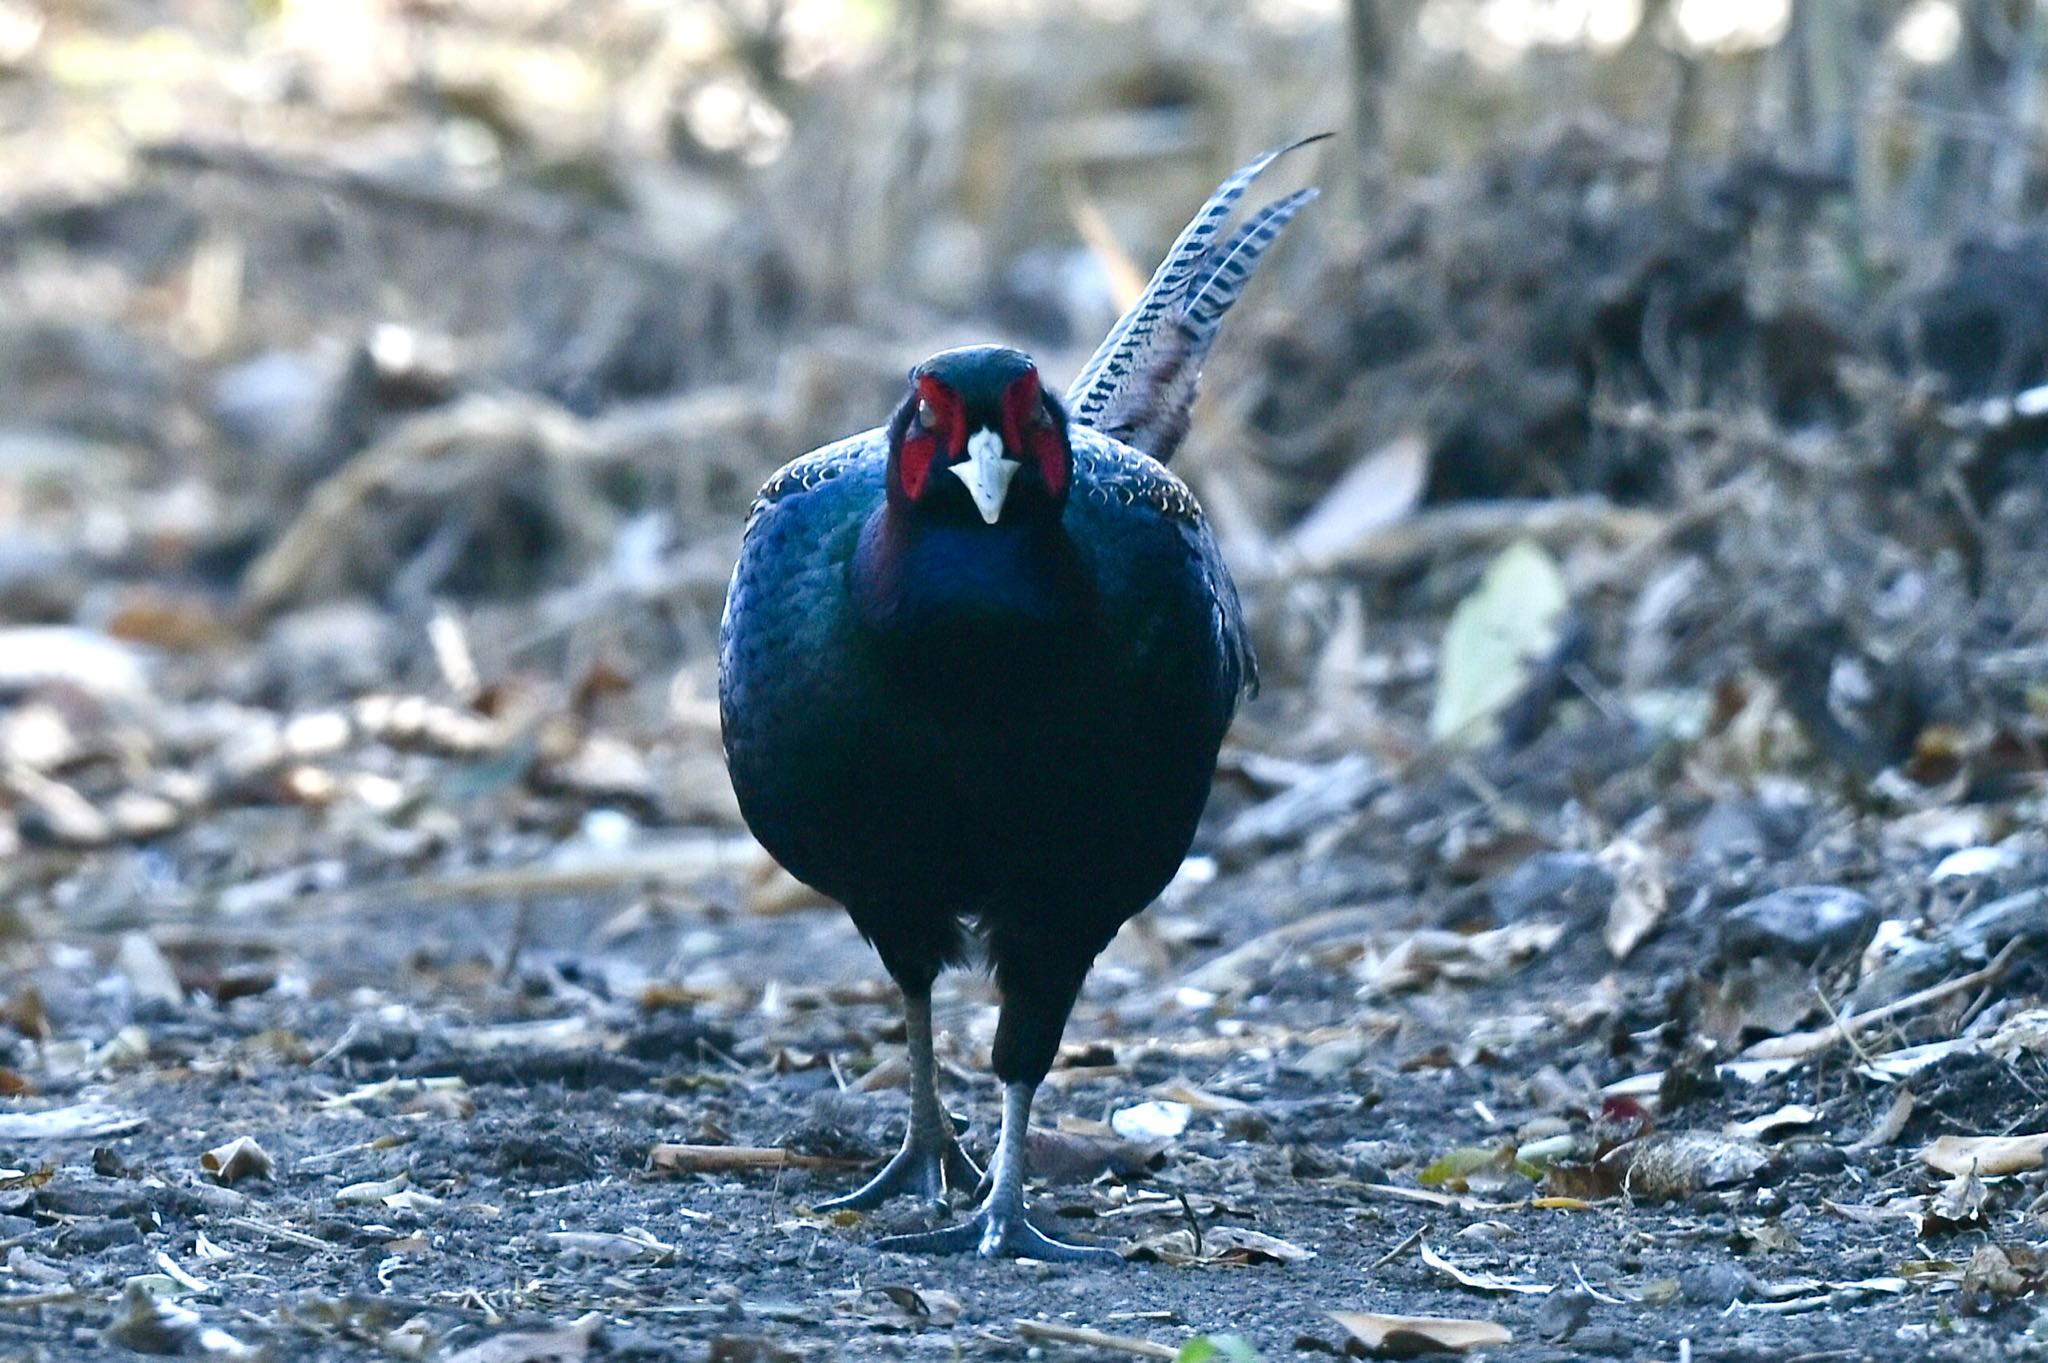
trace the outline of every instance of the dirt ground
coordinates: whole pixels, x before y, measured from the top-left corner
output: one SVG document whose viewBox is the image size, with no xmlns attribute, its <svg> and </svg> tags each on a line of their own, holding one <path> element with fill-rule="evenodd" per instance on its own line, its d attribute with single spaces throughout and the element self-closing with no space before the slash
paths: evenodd
<svg viewBox="0 0 2048 1363">
<path fill-rule="evenodd" d="M 1397 856 L 1415 812 L 1400 799 L 1359 823 L 1354 861 L 1279 854 L 1182 895 L 1117 944 L 1094 976 L 1042 1114 L 1064 1137 L 1040 1161 L 1059 1170 L 1037 1203 L 1073 1235 L 1119 1246 L 1131 1260 L 1118 1269 L 908 1258 L 866 1248 L 877 1231 L 916 1224 L 915 1212 L 826 1219 L 807 1209 L 893 1147 L 903 1116 L 900 1088 L 859 1083 L 900 1051 L 893 1001 L 869 954 L 836 911 L 736 912 L 712 874 L 706 899 L 573 894 L 533 897 L 519 967 L 498 978 L 516 911 L 489 892 L 453 902 L 313 893 L 247 934 L 217 916 L 197 935 L 157 934 L 184 972 L 213 971 L 215 994 L 188 1003 L 133 997 L 82 950 L 16 980 L 39 991 L 50 1033 L 74 1041 L 68 1074 L 53 1042 L 23 1066 L 44 1106 L 90 1105 L 115 1131 L 16 1147 L 40 1162 L 5 1193 L 11 1271 L 32 1285 L 0 1320 L 9 1353 L 40 1359 L 102 1354 L 109 1337 L 147 1351 L 203 1352 L 170 1321 L 136 1325 L 109 1298 L 178 1267 L 203 1285 L 169 1300 L 268 1357 L 446 1356 L 499 1333 L 587 1328 L 575 1341 L 501 1343 L 470 1358 L 1113 1357 L 1082 1345 L 1031 1339 L 1019 1322 L 1048 1322 L 1176 1345 L 1193 1334 L 1237 1333 L 1268 1359 L 1342 1350 L 1332 1310 L 1487 1318 L 1514 1332 L 1496 1358 L 1906 1359 L 2029 1356 L 2028 1318 L 1943 1269 L 2030 1219 L 2028 1179 L 1998 1185 L 1975 1228 L 1926 1228 L 1920 1148 L 1941 1133 L 2030 1130 L 2042 1122 L 2043 1064 L 1964 1055 L 1909 1081 L 1919 1104 L 1890 1138 L 1870 1140 L 1905 1088 L 1866 1076 L 1842 1047 L 1773 1079 L 1665 1085 L 1656 1127 L 1705 1135 L 1796 1103 L 1808 1114 L 1771 1132 L 1727 1187 L 1688 1165 L 1675 1186 L 1538 1205 L 1557 1178 L 1489 1168 L 1460 1192 L 1418 1177 L 1446 1152 L 1568 1131 L 1584 1151 L 1640 1117 L 1593 1087 L 1665 1065 L 1670 993 L 1712 946 L 1708 913 L 1675 921 L 1620 975 L 1600 944 L 1594 907 L 1553 892 L 1496 910 L 1568 927 L 1555 949 L 1503 977 L 1359 999 L 1364 942 L 1415 941 L 1408 927 L 1457 912 L 1412 885 Z M 996 1107 L 978 1057 L 994 1025 L 988 983 L 966 976 L 940 995 L 949 1098 L 981 1136 Z M 649 1168 L 674 1143 L 792 1151 L 814 1165 L 674 1175 Z M 1170 1142 L 1107 1139 L 1103 1121 L 1153 1096 L 1190 1093 L 1197 1111 Z M 1858 854 L 1854 829 L 1812 827 L 1781 873 L 1829 869 Z M 267 1151 L 271 1172 L 221 1187 L 200 1155 L 243 1136 Z M 1453 1268 L 1514 1290 L 1458 1285 Z M 1249 942 L 1249 960 L 1205 970 Z"/>
<path fill-rule="evenodd" d="M 975 3 L 0 3 L 0 1357 L 817 1360 L 846 1358 L 1283 1359 L 1458 1350 L 1485 1360 L 1968 1360 L 2048 1354 L 2048 514 L 2048 247 L 2031 90 L 2044 37 L 2014 6 L 1791 6 L 1790 34 L 1694 43 L 1668 21 L 1501 54 L 1500 5 L 1392 3 L 1377 47 L 1330 5 Z M 1267 681 L 1229 739 L 1208 817 L 1182 876 L 1097 964 L 1039 1107 L 1034 1206 L 1067 1237 L 1117 1247 L 1118 1269 L 897 1257 L 868 1247 L 922 1214 L 816 1215 L 901 1138 L 902 1030 L 890 984 L 842 914 L 778 872 L 744 832 L 719 756 L 713 643 L 751 494 L 780 462 L 883 416 L 909 363 L 946 344 L 1002 337 L 1068 375 L 1209 185 L 1250 152 L 1325 126 L 1345 131 L 1273 185 L 1324 184 L 1225 329 L 1182 461 L 1242 585 Z M 945 1096 L 983 1156 L 996 1120 L 990 982 L 961 974 L 936 999 Z M 1924 45 L 1929 9 L 1969 18 L 1947 57 Z"/>
</svg>

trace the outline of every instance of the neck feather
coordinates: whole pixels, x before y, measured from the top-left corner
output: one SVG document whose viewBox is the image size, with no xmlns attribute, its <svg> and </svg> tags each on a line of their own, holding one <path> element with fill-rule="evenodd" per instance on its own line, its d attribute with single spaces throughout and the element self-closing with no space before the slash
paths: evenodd
<svg viewBox="0 0 2048 1363">
<path fill-rule="evenodd" d="M 887 502 L 872 515 L 863 530 L 851 567 L 854 599 L 860 619 L 878 636 L 906 641 L 958 640 L 964 646 L 985 646 L 990 635 L 1032 639 L 1081 632 L 1094 615 L 1094 595 L 1079 555 L 1058 519 L 971 525 L 919 515 L 916 509 Z"/>
</svg>

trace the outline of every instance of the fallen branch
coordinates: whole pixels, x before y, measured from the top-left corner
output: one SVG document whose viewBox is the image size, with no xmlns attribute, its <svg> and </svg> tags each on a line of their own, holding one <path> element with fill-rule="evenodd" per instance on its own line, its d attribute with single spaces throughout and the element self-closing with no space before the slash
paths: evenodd
<svg viewBox="0 0 2048 1363">
<path fill-rule="evenodd" d="M 1276 550 L 1268 562 L 1249 565 L 1239 576 L 1255 581 L 1309 574 L 1386 573 L 1430 557 L 1458 557 L 1528 538 L 1547 545 L 1593 538 L 1627 546 L 1658 535 L 1668 518 L 1658 513 L 1618 506 L 1599 496 L 1562 499 L 1510 500 L 1454 504 L 1428 509 L 1376 531 L 1339 551 L 1310 558 Z"/>
<path fill-rule="evenodd" d="M 743 835 L 708 834 L 697 837 L 672 839 L 661 845 L 566 865 L 546 864 L 499 867 L 354 885 L 262 904 L 260 911 L 268 927 L 284 921 L 300 923 L 344 916 L 352 921 L 439 904 L 566 898 L 661 887 L 684 887 L 718 872 L 743 872 L 766 858 L 755 841 Z M 224 919 L 210 909 L 188 916 L 185 924 L 202 923 L 218 933 Z M 176 920 L 163 915 L 154 920 L 160 926 L 177 926 Z"/>
<path fill-rule="evenodd" d="M 0 1310 L 26 1309 L 65 1304 L 85 1299 L 86 1293 L 73 1287 L 19 1295 L 0 1295 Z M 1167 1357 L 1172 1358 L 1172 1354 L 1168 1352 Z"/>
<path fill-rule="evenodd" d="M 1027 1341 L 1065 1344 L 1096 1348 L 1150 1359 L 1173 1360 L 1181 1355 L 1176 1349 L 1137 1337 L 1114 1335 L 1082 1327 L 1067 1326 L 1051 1322 L 1019 1319 L 1015 1324 L 1017 1335 Z"/>
<path fill-rule="evenodd" d="M 1805 1059 L 1821 1053 L 1866 1028 L 1949 997 L 1996 981 L 2004 973 L 2021 942 L 2015 939 L 1982 969 L 1915 993 L 1864 1013 L 1844 1017 L 1824 1027 L 1761 1040 L 1742 1052 L 1741 1059 Z"/>
<path fill-rule="evenodd" d="M 246 1216 L 236 1216 L 225 1219 L 226 1226 L 314 1250 L 327 1250 L 333 1248 L 331 1243 L 301 1232 Z"/>
<path fill-rule="evenodd" d="M 1179 988 L 1192 987 L 1222 994 L 1243 985 L 1251 967 L 1273 962 L 1284 952 L 1323 937 L 1363 932 L 1385 924 L 1389 915 L 1388 905 L 1382 904 L 1347 907 L 1318 912 L 1270 930 L 1207 961 L 1160 992 L 1166 998 Z"/>
<path fill-rule="evenodd" d="M 594 449 L 586 426 L 558 407 L 537 399 L 477 395 L 410 419 L 315 487 L 296 517 L 243 575 L 238 608 L 246 621 L 256 622 L 299 600 L 341 584 L 364 533 L 368 508 L 399 497 L 461 505 L 524 467 L 536 466 L 568 488 L 559 471 L 588 458 Z M 603 534 L 594 524 L 580 528 L 594 550 Z M 595 512 L 581 507 L 583 520 L 596 520 Z"/>
<path fill-rule="evenodd" d="M 825 1168 L 838 1169 L 860 1167 L 869 1161 L 807 1155 L 776 1147 L 757 1147 L 685 1144 L 659 1144 L 650 1149 L 649 1164 L 653 1170 L 672 1173 L 729 1172 L 763 1169 L 801 1168 Z"/>
<path fill-rule="evenodd" d="M 604 225 L 596 214 L 546 200 L 520 199 L 498 193 L 480 195 L 342 166 L 290 158 L 247 145 L 171 140 L 141 147 L 137 154 L 145 164 L 164 169 L 224 175 L 247 181 L 294 186 L 330 196 L 352 199 L 376 210 L 406 214 L 438 227 L 569 245 L 603 254 L 621 263 L 668 278 L 686 275 L 688 265 Z"/>
</svg>

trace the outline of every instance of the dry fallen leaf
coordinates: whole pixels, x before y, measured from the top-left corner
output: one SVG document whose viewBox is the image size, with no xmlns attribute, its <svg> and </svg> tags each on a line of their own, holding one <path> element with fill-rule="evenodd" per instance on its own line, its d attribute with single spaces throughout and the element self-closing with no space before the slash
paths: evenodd
<svg viewBox="0 0 2048 1363">
<path fill-rule="evenodd" d="M 1060 1322 L 1020 1319 L 1015 1322 L 1015 1330 L 1021 1340 L 1076 1345 L 1087 1349 L 1110 1351 L 1136 1357 L 1171 1361 L 1180 1357 L 1180 1351 L 1142 1338 L 1111 1334 L 1085 1327 L 1071 1326 Z"/>
<path fill-rule="evenodd" d="M 1984 1182 L 1972 1168 L 1958 1173 L 1931 1199 L 1921 1220 L 1920 1233 L 1924 1236 L 1972 1228 L 1983 1224 L 1988 1190 Z"/>
<path fill-rule="evenodd" d="M 869 1325 L 884 1328 L 899 1328 L 904 1325 L 947 1327 L 957 1322 L 963 1310 L 961 1299 L 945 1291 L 899 1284 L 880 1284 L 865 1289 L 846 1291 L 837 1308 Z"/>
<path fill-rule="evenodd" d="M 1846 1148 L 1853 1152 L 1864 1152 L 1890 1145 L 1902 1133 L 1914 1110 L 1916 1099 L 1911 1090 L 1902 1088 L 1866 1134 Z"/>
<path fill-rule="evenodd" d="M 1962 1275 L 1960 1286 L 1964 1309 L 1969 1312 L 1983 1310 L 1992 1302 L 2037 1293 L 2048 1283 L 2048 1275 L 2037 1252 L 2026 1246 L 1982 1245 L 1974 1251 Z"/>
<path fill-rule="evenodd" d="M 1483 983 L 1501 978 L 1551 949 L 1564 936 L 1564 924 L 1533 919 L 1467 935 L 1440 929 L 1422 929 L 1407 936 L 1383 954 L 1368 953 L 1353 970 L 1361 982 L 1358 995 L 1363 998 L 1423 988 L 1443 979 L 1458 983 Z"/>
<path fill-rule="evenodd" d="M 1425 1242 L 1419 1248 L 1420 1256 L 1425 1264 L 1464 1287 L 1486 1292 L 1538 1295 L 1547 1295 L 1555 1290 L 1554 1285 L 1528 1282 L 1501 1277 L 1493 1274 L 1466 1269 L 1451 1263 Z"/>
<path fill-rule="evenodd" d="M 1939 1171 L 1951 1175 L 1973 1172 L 1983 1177 L 1995 1177 L 2039 1169 L 2048 1158 L 2048 1132 L 2015 1136 L 1942 1136 L 1923 1149 L 1920 1155 L 1922 1162 Z"/>
<path fill-rule="evenodd" d="M 1365 455 L 1346 472 L 1298 524 L 1284 545 L 1284 551 L 1310 573 L 1344 561 L 1350 552 L 1376 532 L 1407 517 L 1419 503 L 1429 477 L 1430 447 L 1423 435 L 1408 430 Z"/>
<path fill-rule="evenodd" d="M 256 1357 L 258 1350 L 223 1330 L 206 1325 L 198 1312 L 180 1303 L 153 1295 L 143 1283 L 131 1281 L 122 1295 L 122 1315 L 105 1328 L 102 1338 L 133 1353 L 153 1355 L 194 1355 L 220 1359 L 239 1359 Z"/>
<path fill-rule="evenodd" d="M 1745 1139 L 1759 1139 L 1781 1129 L 1810 1125 L 1819 1119 L 1819 1114 L 1812 1109 L 1801 1105 L 1788 1105 L 1746 1121 L 1729 1123 L 1722 1128 L 1725 1135 Z"/>
<path fill-rule="evenodd" d="M 1598 856 L 1599 863 L 1612 874 L 1616 889 L 1603 930 L 1603 939 L 1615 961 L 1625 960 L 1662 920 L 1669 904 L 1662 861 L 1654 850 L 1628 837 L 1615 838 Z"/>
<path fill-rule="evenodd" d="M 1198 1247 L 1194 1231 L 1183 1227 L 1149 1236 L 1132 1247 L 1129 1257 L 1142 1260 L 1155 1260 L 1175 1267 L 1198 1266 L 1218 1266 L 1229 1267 L 1302 1262 L 1317 1257 L 1314 1251 L 1272 1235 L 1240 1227 L 1209 1227 L 1202 1235 Z"/>
<path fill-rule="evenodd" d="M 902 1054 L 892 1054 L 878 1063 L 847 1088 L 850 1092 L 866 1093 L 905 1088 L 908 1084 L 910 1069 L 907 1059 Z"/>
<path fill-rule="evenodd" d="M 1570 601 L 1569 588 L 1553 556 L 1532 540 L 1523 539 L 1504 549 L 1485 571 L 1478 586 L 1454 609 L 1441 644 L 1437 689 L 1429 721 L 1429 734 L 1436 740 L 1468 749 L 1483 746 L 1498 733 L 1498 717 L 1525 689 L 1534 670 L 1556 649 Z"/>
<path fill-rule="evenodd" d="M 1070 1186 L 1088 1183 L 1106 1174 L 1128 1178 L 1159 1166 L 1166 1142 L 1127 1141 L 1112 1135 L 1095 1135 L 1053 1128 L 1033 1127 L 1028 1134 L 1029 1166 L 1034 1176 L 1051 1186 Z"/>
<path fill-rule="evenodd" d="M 1601 1170 L 1619 1172 L 1624 1190 L 1642 1202 L 1659 1203 L 1683 1199 L 1702 1189 L 1730 1186 L 1748 1181 L 1769 1163 L 1771 1155 L 1754 1142 L 1726 1137 L 1709 1131 L 1656 1133 L 1618 1147 L 1598 1161 Z"/>
<path fill-rule="evenodd" d="M 1512 1343 L 1511 1331 L 1495 1322 L 1476 1319 L 1339 1312 L 1330 1314 L 1367 1353 L 1385 1357 L 1407 1357 L 1434 1352 L 1464 1352 Z"/>
<path fill-rule="evenodd" d="M 1192 1108 L 1186 1103 L 1163 1100 L 1152 1100 L 1118 1110 L 1110 1117 L 1110 1127 L 1115 1134 L 1129 1140 L 1150 1142 L 1171 1140 L 1185 1131 L 1192 1114 Z"/>
<path fill-rule="evenodd" d="M 409 1172 L 401 1170 L 398 1174 L 384 1180 L 359 1182 L 341 1187 L 334 1195 L 335 1202 L 340 1205 L 364 1205 L 378 1203 L 404 1190 L 410 1181 Z"/>
<path fill-rule="evenodd" d="M 601 1329 L 602 1317 L 593 1311 L 558 1330 L 507 1333 L 492 1337 L 449 1357 L 445 1363 L 577 1363 L 587 1356 L 592 1342 Z"/>
<path fill-rule="evenodd" d="M 89 1101 L 68 1106 L 38 1111 L 0 1113 L 0 1140 L 51 1140 L 118 1135 L 140 1128 L 147 1120 L 141 1115 Z"/>
<path fill-rule="evenodd" d="M 631 1226 L 621 1232 L 601 1231 L 562 1231 L 549 1233 L 546 1239 L 561 1252 L 582 1254 L 594 1258 L 633 1261 L 665 1262 L 675 1255 L 677 1247 L 662 1241 L 641 1227 Z"/>
<path fill-rule="evenodd" d="M 246 1178 L 269 1178 L 274 1171 L 274 1160 L 251 1136 L 241 1136 L 201 1154 L 200 1161 L 203 1169 L 225 1185 L 231 1185 Z"/>
<path fill-rule="evenodd" d="M 1152 1097 L 1186 1105 L 1192 1112 L 1207 1113 L 1223 1113 L 1249 1110 L 1253 1105 L 1242 1100 L 1211 1092 L 1182 1081 L 1154 1086 L 1148 1092 Z"/>
</svg>

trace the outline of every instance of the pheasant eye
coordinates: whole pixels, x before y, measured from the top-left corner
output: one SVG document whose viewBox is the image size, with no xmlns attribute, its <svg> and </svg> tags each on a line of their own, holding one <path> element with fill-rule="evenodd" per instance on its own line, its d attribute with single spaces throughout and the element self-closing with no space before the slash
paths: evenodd
<svg viewBox="0 0 2048 1363">
<path fill-rule="evenodd" d="M 935 429 L 938 423 L 938 418 L 936 410 L 932 403 L 926 399 L 920 399 L 917 408 L 917 417 L 921 426 L 928 430 Z"/>
</svg>

